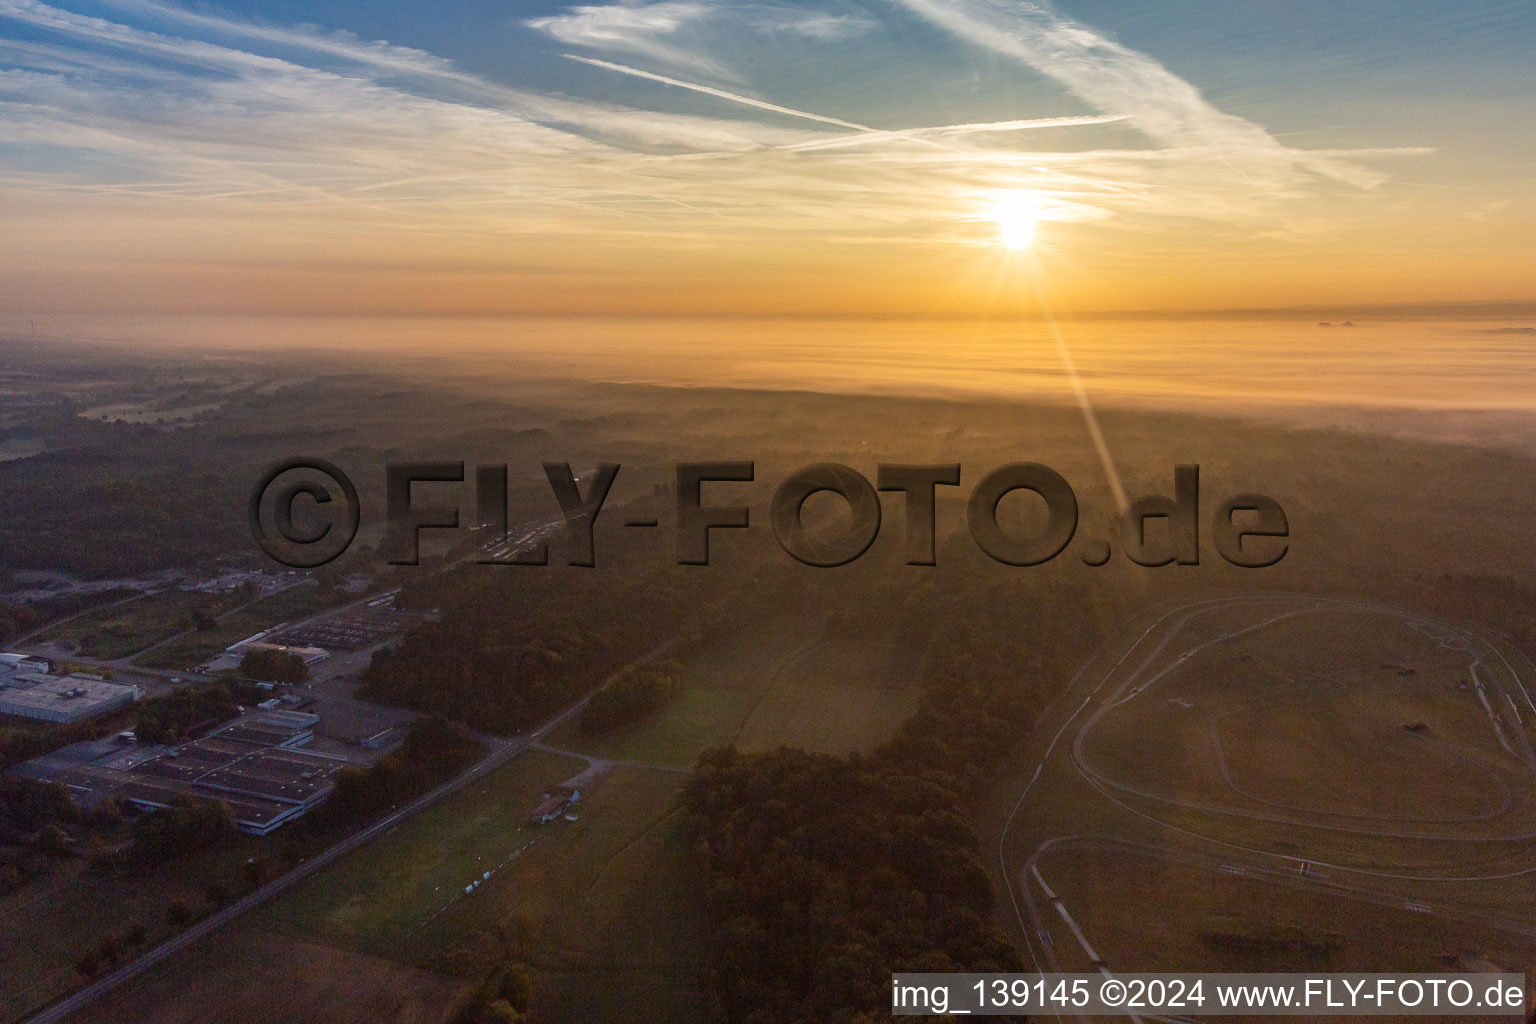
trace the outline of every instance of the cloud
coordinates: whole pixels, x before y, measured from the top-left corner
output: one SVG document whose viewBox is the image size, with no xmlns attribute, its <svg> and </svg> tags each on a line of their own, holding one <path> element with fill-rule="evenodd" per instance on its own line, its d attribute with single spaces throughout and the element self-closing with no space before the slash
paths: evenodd
<svg viewBox="0 0 1536 1024">
<path fill-rule="evenodd" d="M 1030 189 L 1051 219 L 1118 221 L 1136 230 L 1157 219 L 1187 217 L 1276 228 L 1284 201 L 1315 195 L 1320 187 L 1367 188 L 1382 178 L 1361 162 L 1373 153 L 1290 149 L 1253 123 L 1221 112 L 1161 65 L 1039 5 L 973 0 L 899 0 L 937 26 L 1043 72 L 1090 109 L 1087 113 L 936 124 L 900 120 L 909 103 L 952 76 L 952 68 L 874 65 L 887 95 L 872 105 L 842 86 L 852 48 L 833 44 L 882 27 L 862 8 L 686 0 L 579 7 L 530 24 L 566 44 L 668 64 L 668 74 L 594 56 L 572 55 L 595 75 L 621 75 L 654 83 L 626 104 L 584 99 L 573 81 L 560 93 L 490 80 L 426 51 L 305 26 L 263 24 L 148 0 L 103 0 L 118 20 L 87 16 L 34 0 L 0 0 L 0 18 L 30 30 L 0 41 L 0 164 L 8 216 L 40 197 L 170 216 L 258 216 L 272 231 L 355 240 L 384 231 L 450 239 L 491 236 L 682 246 L 725 245 L 775 232 L 820 232 L 824 238 L 928 240 L 940 248 L 981 235 L 967 220 L 999 189 Z M 823 78 L 791 82 L 772 73 L 791 57 Z M 785 96 L 822 96 L 816 103 L 774 101 Z"/>
<path fill-rule="evenodd" d="M 619 52 L 626 52 L 652 58 L 673 66 L 691 68 L 697 71 L 723 73 L 724 69 L 714 62 L 680 47 L 662 41 L 660 37 L 671 36 L 684 26 L 702 19 L 711 13 L 711 5 L 693 0 L 660 0 L 647 4 L 629 4 L 573 7 L 563 14 L 527 20 L 525 25 L 546 32 L 564 44 Z"/>
<path fill-rule="evenodd" d="M 1260 126 L 1217 109 L 1204 99 L 1197 88 L 1148 56 L 1127 47 L 1041 3 L 1024 0 L 895 0 L 939 27 L 975 45 L 1016 60 L 1052 78 L 1098 110 L 1126 115 L 1138 130 L 1162 145 L 1193 151 L 1207 149 L 1265 175 L 1271 187 L 1289 187 L 1296 172 L 1320 175 L 1362 188 L 1371 188 L 1384 180 L 1380 174 L 1353 163 L 1284 146 Z"/>
<path fill-rule="evenodd" d="M 1508 199 L 1490 201 L 1466 213 L 1466 217 L 1472 220 L 1480 222 L 1486 221 L 1505 210 L 1511 205 Z"/>
<path fill-rule="evenodd" d="M 835 13 L 774 7 L 762 9 L 762 13 L 754 19 L 755 26 L 771 33 L 785 33 L 802 36 L 822 43 L 841 42 L 869 34 L 877 29 L 879 23 L 869 15 L 862 13 Z"/>
</svg>

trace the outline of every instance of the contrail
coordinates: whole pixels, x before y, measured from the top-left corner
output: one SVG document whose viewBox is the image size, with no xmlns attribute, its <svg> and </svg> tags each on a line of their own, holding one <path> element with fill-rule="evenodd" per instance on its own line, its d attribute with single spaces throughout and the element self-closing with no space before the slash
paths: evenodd
<svg viewBox="0 0 1536 1024">
<path fill-rule="evenodd" d="M 878 132 L 874 127 L 814 113 L 782 106 L 709 86 L 693 83 L 603 60 L 571 54 L 563 54 L 564 58 L 597 67 L 716 97 L 760 109 L 846 128 L 861 132 Z"/>
<path fill-rule="evenodd" d="M 787 151 L 804 151 L 853 145 L 892 139 L 904 139 L 946 149 L 953 149 L 928 136 L 960 135 L 1098 124 L 1125 120 L 1127 115 L 1084 115 L 978 123 L 968 123 L 906 129 L 887 130 L 795 108 L 787 107 L 729 91 L 660 74 L 609 61 L 572 54 L 561 54 L 567 59 L 603 69 L 692 91 L 763 110 L 853 130 L 860 134 L 777 147 Z"/>
<path fill-rule="evenodd" d="M 1085 115 L 1075 116 L 947 125 L 898 130 L 869 130 L 855 135 L 791 144 L 780 148 L 791 151 L 805 151 L 844 147 L 880 141 L 887 138 L 920 140 L 929 135 L 952 136 L 1099 124 L 1126 120 L 1125 115 Z"/>
</svg>

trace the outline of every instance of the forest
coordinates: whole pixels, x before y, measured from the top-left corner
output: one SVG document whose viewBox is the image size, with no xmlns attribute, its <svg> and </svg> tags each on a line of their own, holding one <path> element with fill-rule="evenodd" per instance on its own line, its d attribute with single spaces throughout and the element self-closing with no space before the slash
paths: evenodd
<svg viewBox="0 0 1536 1024">
<path fill-rule="evenodd" d="M 770 573 L 762 562 L 751 561 L 734 572 L 673 565 L 615 527 L 597 529 L 602 568 L 592 570 L 506 568 L 464 564 L 407 587 L 398 600 L 403 607 L 442 608 L 441 618 L 413 628 L 396 648 L 378 651 L 363 675 L 360 697 L 462 721 L 476 729 L 509 736 L 547 718 L 600 686 L 610 675 L 635 662 L 665 653 L 675 657 L 755 610 L 767 611 L 793 587 L 787 575 Z"/>
<path fill-rule="evenodd" d="M 924 582 L 908 599 L 903 616 L 909 634 L 928 631 L 921 706 L 892 739 L 867 756 L 837 757 L 785 748 L 751 756 L 724 747 L 702 756 L 686 792 L 689 837 L 707 879 L 715 985 L 729 1021 L 750 1024 L 789 1022 L 869 1022 L 888 1019 L 889 979 L 894 971 L 1020 971 L 1020 952 L 991 922 L 994 894 L 964 811 L 979 789 L 1097 637 L 1092 615 L 1063 620 L 1054 607 L 1093 608 L 1095 602 L 1077 586 L 1047 575 L 1002 577 L 987 585 L 966 571 Z"/>
</svg>

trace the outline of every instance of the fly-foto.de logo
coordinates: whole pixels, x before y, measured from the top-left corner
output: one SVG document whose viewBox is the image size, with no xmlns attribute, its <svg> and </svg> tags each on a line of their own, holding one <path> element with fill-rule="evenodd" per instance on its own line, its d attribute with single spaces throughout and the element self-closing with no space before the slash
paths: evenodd
<svg viewBox="0 0 1536 1024">
<path fill-rule="evenodd" d="M 936 561 L 936 508 L 939 489 L 961 486 L 961 464 L 878 464 L 874 481 L 847 465 L 827 462 L 802 467 L 778 483 L 767 509 L 770 528 L 784 552 L 808 566 L 833 567 L 848 564 L 867 552 L 881 531 L 884 514 L 880 492 L 899 493 L 906 564 L 931 567 Z M 346 473 L 328 460 L 301 457 L 280 461 L 269 468 L 250 494 L 248 513 L 254 539 L 271 558 L 293 568 L 314 568 L 339 558 L 357 537 L 362 516 L 357 489 Z M 977 546 L 997 562 L 1015 566 L 1040 566 L 1065 552 L 1079 533 L 1079 502 L 1069 482 L 1052 468 L 1035 462 L 1014 462 L 991 469 L 974 486 L 966 499 L 966 527 Z M 413 492 L 413 484 L 458 484 L 472 491 L 475 526 L 501 537 L 511 536 L 507 464 L 477 465 L 469 475 L 463 461 L 390 463 L 385 469 L 385 559 L 392 565 L 418 565 L 422 531 L 464 530 L 458 505 L 423 503 Z M 1202 516 L 1199 466 L 1182 463 L 1173 469 L 1173 495 L 1150 495 L 1130 501 L 1117 519 L 1117 539 L 1080 538 L 1075 550 L 1083 564 L 1107 564 L 1116 546 L 1135 564 L 1149 567 L 1200 564 Z M 709 565 L 711 531 L 751 528 L 753 508 L 741 501 L 742 486 L 757 481 L 754 461 L 679 462 L 675 475 L 674 550 L 678 564 Z M 1257 568 L 1277 564 L 1289 550 L 1289 523 L 1282 507 L 1267 495 L 1244 493 L 1228 497 L 1211 509 L 1208 537 L 1218 556 L 1234 566 Z M 590 568 L 598 563 L 593 530 L 622 467 L 608 462 L 578 476 L 565 461 L 541 464 L 564 527 L 566 564 Z M 1005 526 L 998 513 L 1003 498 L 1023 490 L 1044 501 L 1044 523 L 1029 529 Z M 822 492 L 836 494 L 848 512 L 834 525 L 807 526 L 802 513 L 808 498 Z M 550 564 L 548 540 L 540 537 L 502 556 L 482 558 L 484 564 L 542 566 Z M 660 528 L 659 517 L 625 518 L 625 527 Z"/>
</svg>

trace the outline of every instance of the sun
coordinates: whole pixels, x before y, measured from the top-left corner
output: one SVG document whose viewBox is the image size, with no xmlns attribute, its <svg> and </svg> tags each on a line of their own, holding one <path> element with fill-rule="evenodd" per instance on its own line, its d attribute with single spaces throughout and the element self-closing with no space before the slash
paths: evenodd
<svg viewBox="0 0 1536 1024">
<path fill-rule="evenodd" d="M 1031 248 L 1034 242 L 1040 211 L 1038 200 L 1034 194 L 1022 190 L 997 193 L 991 209 L 991 217 L 999 225 L 1000 241 L 1009 250 L 1022 250 Z"/>
</svg>

